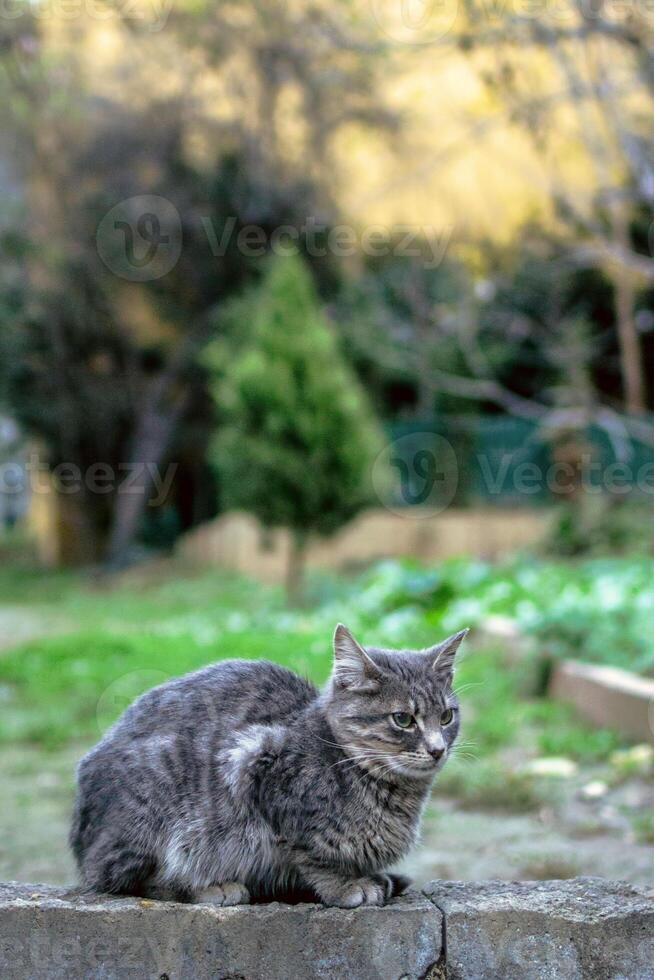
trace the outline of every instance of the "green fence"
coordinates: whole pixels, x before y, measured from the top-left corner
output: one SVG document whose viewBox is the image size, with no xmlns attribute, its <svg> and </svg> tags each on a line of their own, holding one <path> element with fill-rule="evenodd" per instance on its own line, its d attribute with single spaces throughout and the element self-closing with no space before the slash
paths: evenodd
<svg viewBox="0 0 654 980">
<path fill-rule="evenodd" d="M 622 438 L 619 452 L 605 430 L 595 426 L 564 440 L 561 435 L 555 440 L 538 424 L 529 420 L 505 416 L 441 415 L 432 418 L 395 423 L 390 430 L 391 442 L 387 460 L 396 477 L 393 503 L 398 506 L 451 504 L 457 505 L 490 504 L 500 506 L 542 506 L 567 497 L 581 486 L 593 494 L 607 493 L 622 498 L 654 499 L 654 450 L 633 438 Z"/>
</svg>

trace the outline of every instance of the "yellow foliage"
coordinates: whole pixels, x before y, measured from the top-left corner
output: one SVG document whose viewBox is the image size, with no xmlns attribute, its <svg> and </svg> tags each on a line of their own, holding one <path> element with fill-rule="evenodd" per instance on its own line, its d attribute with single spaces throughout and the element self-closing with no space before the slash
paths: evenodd
<svg viewBox="0 0 654 980">
<path fill-rule="evenodd" d="M 345 216 L 359 226 L 406 224 L 438 232 L 453 227 L 455 241 L 470 242 L 484 236 L 507 241 L 528 217 L 553 223 L 552 199 L 559 188 L 574 197 L 582 212 L 588 208 L 598 187 L 623 180 L 621 154 L 604 112 L 589 99 L 582 107 L 568 97 L 565 58 L 586 83 L 601 75 L 608 55 L 599 42 L 586 45 L 582 51 L 572 43 L 561 46 L 557 56 L 545 47 L 475 47 L 472 51 L 455 44 L 457 31 L 476 27 L 465 23 L 462 4 L 449 0 L 430 5 L 418 0 L 356 0 L 350 6 L 350 20 L 360 28 L 364 45 L 379 47 L 378 84 L 382 101 L 406 120 L 400 135 L 390 141 L 361 122 L 336 128 L 328 149 L 332 188 Z M 291 77 L 281 90 L 272 120 L 265 120 L 265 87 L 253 69 L 263 31 L 282 43 L 299 12 L 309 10 L 309 0 L 295 0 L 286 6 L 283 20 L 276 19 L 274 4 L 268 20 L 254 3 L 226 3 L 221 13 L 230 31 L 225 51 L 211 64 L 198 49 L 184 46 L 173 29 L 130 30 L 117 18 L 50 18 L 48 39 L 55 53 L 74 52 L 89 86 L 100 96 L 123 99 L 136 106 L 192 92 L 196 107 L 188 138 L 188 154 L 208 164 L 217 146 L 213 124 L 251 123 L 254 135 L 263 122 L 274 128 L 287 165 L 313 167 L 301 90 Z M 546 111 L 548 133 L 541 149 L 528 134 L 523 121 L 512 116 L 511 99 L 504 99 L 480 81 L 486 70 L 498 70 L 509 79 L 516 112 L 531 99 L 533 112 Z M 614 47 L 609 51 L 616 76 L 623 84 L 624 104 L 648 126 L 651 106 L 631 78 L 631 65 Z M 507 5 L 489 0 L 485 8 L 490 26 L 500 27 L 507 16 L 544 17 L 553 13 L 544 1 L 540 8 L 524 1 Z M 169 8 L 141 0 L 145 17 L 165 16 Z M 572 10 L 565 2 L 557 7 L 556 26 L 572 23 Z M 170 13 L 201 7 L 178 0 Z M 601 147 L 601 159 L 590 152 L 588 133 Z M 357 58 L 356 52 L 343 51 L 343 58 Z"/>
</svg>

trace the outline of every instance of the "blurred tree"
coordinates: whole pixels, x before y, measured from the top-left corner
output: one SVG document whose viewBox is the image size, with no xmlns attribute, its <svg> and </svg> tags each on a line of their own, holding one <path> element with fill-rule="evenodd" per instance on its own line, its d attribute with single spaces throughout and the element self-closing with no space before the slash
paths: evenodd
<svg viewBox="0 0 654 980">
<path fill-rule="evenodd" d="M 601 268 L 578 266 L 571 255 L 574 244 L 531 224 L 524 228 L 519 238 L 501 254 L 487 242 L 487 265 L 495 271 L 488 281 L 485 298 L 478 305 L 479 330 L 486 346 L 500 346 L 505 355 L 496 372 L 497 381 L 522 397 L 545 403 L 574 406 L 576 402 L 590 409 L 590 401 L 615 400 L 620 390 L 620 361 L 615 332 L 614 285 Z M 579 345 L 576 325 L 582 322 L 587 325 L 588 335 L 586 342 Z M 578 371 L 588 377 L 588 383 L 580 386 Z"/>
<path fill-rule="evenodd" d="M 383 75 L 389 64 L 385 46 L 370 40 L 368 4 L 344 0 L 224 0 L 220 4 L 202 3 L 173 6 L 170 22 L 186 47 L 199 57 L 203 75 L 219 75 L 231 98 L 230 129 L 239 133 L 239 141 L 245 148 L 249 166 L 267 174 L 271 169 L 281 174 L 297 168 L 320 184 L 336 187 L 334 138 L 347 127 L 351 133 L 355 126 L 396 135 L 401 125 L 401 114 L 386 103 L 381 95 Z"/>
<path fill-rule="evenodd" d="M 118 485 L 102 495 L 83 488 L 66 506 L 77 504 L 78 540 L 86 543 L 83 555 L 121 565 L 128 557 L 151 494 L 151 474 L 187 450 L 189 425 L 200 455 L 213 422 L 198 354 L 221 322 L 214 312 L 249 283 L 257 281 L 262 260 L 280 227 L 296 229 L 299 249 L 308 251 L 320 289 L 331 289 L 339 273 L 322 242 L 335 211 L 329 188 L 329 146 L 338 129 L 354 122 L 389 130 L 395 122 L 376 95 L 370 58 L 353 55 L 354 26 L 306 3 L 293 6 L 251 3 L 173 7 L 166 32 L 150 31 L 147 23 L 103 21 L 100 40 L 93 17 L 37 17 L 27 6 L 21 17 L 0 22 L 0 120 L 10 137 L 1 150 L 18 176 L 22 206 L 12 229 L 4 228 L 1 292 L 0 388 L 22 422 L 46 444 L 48 465 L 72 464 L 84 474 L 94 463 L 106 464 L 114 473 L 139 468 L 143 478 L 123 493 Z M 164 203 L 155 209 L 159 239 L 179 253 L 171 268 L 150 276 L 132 276 L 124 261 L 140 223 L 152 210 L 144 196 Z M 108 253 L 100 236 L 104 218 L 120 207 L 110 232 L 120 225 L 126 236 Z M 306 226 L 311 220 L 324 227 L 308 249 Z M 243 244 L 241 233 L 254 228 L 258 246 Z M 167 63 L 165 95 L 161 86 L 161 58 Z M 88 69 L 101 51 L 103 70 Z M 144 240 L 153 227 L 145 222 Z"/>
<path fill-rule="evenodd" d="M 333 315 L 341 327 L 347 352 L 375 399 L 379 411 L 386 416 L 409 414 L 429 419 L 436 409 L 447 410 L 447 398 L 438 382 L 438 369 L 446 369 L 461 375 L 466 373 L 459 342 L 460 320 L 465 316 L 466 296 L 471 290 L 469 275 L 461 262 L 448 258 L 436 263 L 434 256 L 434 245 L 416 236 L 412 243 L 413 255 L 403 255 L 402 240 L 391 241 L 388 254 L 380 257 L 367 256 L 345 281 L 333 303 Z"/>
<path fill-rule="evenodd" d="M 613 285 L 600 268 L 579 268 L 571 258 L 569 244 L 531 224 L 509 248 L 482 241 L 477 244 L 477 264 L 488 270 L 487 277 L 477 276 L 459 260 L 449 256 L 434 268 L 427 260 L 427 245 L 423 243 L 423 257 L 389 256 L 367 260 L 345 283 L 333 309 L 341 325 L 348 351 L 384 415 L 416 415 L 429 421 L 433 413 L 504 412 L 536 419 L 547 412 L 546 403 L 574 405 L 581 392 L 569 358 L 574 338 L 567 344 L 566 327 L 583 320 L 589 324 L 588 344 L 573 349 L 585 359 L 578 369 L 587 370 L 592 389 L 610 398 L 619 390 L 619 357 L 614 328 Z"/>
<path fill-rule="evenodd" d="M 651 18 L 645 8 L 618 8 L 602 1 L 589 5 L 583 0 L 569 0 L 558 13 L 544 8 L 541 16 L 522 16 L 507 7 L 488 10 L 477 0 L 464 0 L 470 26 L 457 40 L 470 53 L 480 52 L 479 69 L 490 95 L 508 110 L 512 123 L 525 131 L 546 163 L 550 196 L 556 207 L 558 220 L 567 226 L 572 261 L 601 269 L 612 279 L 624 411 L 633 416 L 642 416 L 649 406 L 644 356 L 636 321 L 636 301 L 643 283 L 654 281 L 654 261 L 650 247 L 639 251 L 631 228 L 637 210 L 654 207 L 654 177 L 652 129 L 654 122 L 654 35 Z M 570 159 L 581 158 L 589 180 L 583 194 L 570 178 Z M 642 432 L 644 424 L 636 419 L 636 427 Z M 531 52 L 530 62 L 525 59 L 525 48 Z"/>
<path fill-rule="evenodd" d="M 330 535 L 371 500 L 371 466 L 382 445 L 381 435 L 360 385 L 344 361 L 333 333 L 321 312 L 308 269 L 299 258 L 274 257 L 262 284 L 236 307 L 236 315 L 252 323 L 248 341 L 225 368 L 224 350 L 220 347 L 215 365 L 214 391 L 222 422 L 214 446 L 214 457 L 227 506 L 245 509 L 255 514 L 266 527 L 290 527 L 293 537 L 287 577 L 288 599 L 295 602 L 300 595 L 304 557 L 310 534 Z"/>
</svg>

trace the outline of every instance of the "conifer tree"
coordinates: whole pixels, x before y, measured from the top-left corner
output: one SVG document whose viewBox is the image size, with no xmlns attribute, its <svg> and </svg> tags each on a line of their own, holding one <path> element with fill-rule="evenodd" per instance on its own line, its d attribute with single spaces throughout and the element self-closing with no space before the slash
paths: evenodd
<svg viewBox="0 0 654 980">
<path fill-rule="evenodd" d="M 381 448 L 382 436 L 362 388 L 339 350 L 337 339 L 321 311 L 309 271 L 300 257 L 273 257 L 261 284 L 237 305 L 240 332 L 245 329 L 248 339 L 238 354 L 215 376 L 214 391 L 220 416 L 220 428 L 214 446 L 214 458 L 221 482 L 224 504 L 229 508 L 242 508 L 256 515 L 265 526 L 290 528 L 293 541 L 287 574 L 288 599 L 295 602 L 300 594 L 306 548 L 310 535 L 327 535 L 337 530 L 371 499 L 371 466 Z"/>
</svg>

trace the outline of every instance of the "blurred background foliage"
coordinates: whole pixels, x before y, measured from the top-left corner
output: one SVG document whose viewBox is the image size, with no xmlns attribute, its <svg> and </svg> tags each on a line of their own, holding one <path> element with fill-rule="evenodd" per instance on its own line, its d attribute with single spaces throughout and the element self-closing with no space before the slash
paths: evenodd
<svg viewBox="0 0 654 980">
<path fill-rule="evenodd" d="M 603 434 L 618 461 L 654 448 L 650 412 L 654 378 L 654 264 L 651 253 L 654 183 L 651 148 L 653 98 L 652 23 L 646 11 L 571 0 L 554 12 L 520 13 L 466 1 L 407 25 L 391 1 L 189 3 L 140 1 L 127 7 L 112 2 L 72 10 L 19 3 L 0 23 L 1 153 L 0 392 L 7 410 L 43 445 L 48 466 L 72 462 L 84 471 L 100 459 L 115 468 L 126 461 L 177 462 L 177 474 L 162 514 L 147 513 L 147 495 L 81 493 L 74 503 L 84 559 L 125 565 L 138 541 L 170 543 L 177 534 L 214 515 L 233 496 L 219 487 L 225 468 L 210 449 L 220 417 L 219 381 L 230 372 L 216 361 L 237 297 L 243 299 L 234 332 L 245 343 L 249 291 L 258 289 L 277 232 L 291 227 L 341 358 L 351 363 L 382 425 L 413 420 L 449 430 L 464 469 L 472 444 L 457 418 L 510 417 L 531 423 L 523 442 L 540 441 L 569 460 L 592 426 Z M 177 257 L 165 274 L 130 278 L 103 250 L 102 221 L 118 205 L 128 224 L 143 194 L 169 202 L 158 231 Z M 349 507 L 334 506 L 333 528 L 364 498 L 356 487 Z M 262 247 L 244 248 L 238 234 L 254 226 Z M 329 235 L 345 228 L 356 245 L 338 249 Z"/>
<path fill-rule="evenodd" d="M 289 597 L 297 600 L 308 535 L 332 533 L 372 500 L 368 478 L 375 459 L 383 448 L 383 438 L 361 385 L 346 363 L 319 306 L 310 275 L 299 258 L 277 257 L 272 261 L 262 282 L 248 303 L 238 303 L 240 353 L 230 357 L 223 344 L 207 350 L 207 363 L 213 366 L 215 398 L 221 418 L 213 450 L 225 508 L 244 508 L 257 516 L 266 528 L 285 527 L 293 531 L 287 582 Z"/>
<path fill-rule="evenodd" d="M 0 770 L 5 788 L 0 859 L 3 877 L 68 882 L 75 873 L 64 843 L 72 798 L 75 762 L 139 694 L 158 683 L 221 658 L 270 658 L 322 684 L 331 668 L 330 638 L 336 621 L 343 620 L 368 644 L 425 645 L 465 624 L 475 626 L 455 679 L 464 708 L 464 730 L 457 750 L 440 778 L 425 821 L 423 844 L 407 869 L 417 876 L 543 878 L 593 874 L 651 883 L 651 804 L 654 787 L 654 750 L 648 745 L 632 746 L 621 733 L 583 723 L 570 706 L 542 696 L 542 656 L 575 657 L 654 673 L 651 649 L 652 609 L 651 560 L 605 559 L 576 563 L 537 561 L 533 556 L 497 565 L 463 558 L 427 568 L 414 562 L 383 561 L 357 576 L 311 575 L 305 607 L 289 611 L 282 589 L 269 589 L 230 572 L 164 563 L 133 568 L 107 583 L 90 582 L 80 571 L 43 572 L 15 559 L 0 568 L 3 622 L 29 623 L 30 632 L 19 643 L 16 628 L 0 659 Z M 508 643 L 482 636 L 490 617 L 512 617 L 535 642 L 529 652 L 518 656 Z"/>
<path fill-rule="evenodd" d="M 421 877 L 562 877 L 584 872 L 651 882 L 654 752 L 615 731 L 582 723 L 568 706 L 544 696 L 547 669 L 564 657 L 654 674 L 652 591 L 654 449 L 654 20 L 647 4 L 573 0 L 549 5 L 448 0 L 416 10 L 398 0 L 17 0 L 0 12 L 0 769 L 4 785 L 0 876 L 68 881 L 73 873 L 64 846 L 75 761 L 138 693 L 166 679 L 222 657 L 268 657 L 323 682 L 330 668 L 330 634 L 342 619 L 366 642 L 402 646 L 428 644 L 464 626 L 475 626 L 457 681 L 465 707 L 464 740 L 442 779 L 416 872 Z M 449 444 L 433 500 L 438 511 L 450 504 L 472 554 L 446 562 L 384 561 L 300 579 L 307 546 L 369 508 L 391 510 L 414 554 L 431 532 L 406 506 L 421 501 L 424 455 L 439 437 Z M 237 507 L 259 518 L 265 546 L 282 524 L 293 532 L 286 593 L 219 568 L 190 567 L 179 557 L 190 534 Z M 11 490 L 34 450 L 68 538 L 52 562 L 82 568 L 36 568 L 26 516 L 30 501 Z M 487 560 L 482 530 L 493 507 L 512 514 L 550 507 L 552 520 L 539 547 L 498 563 Z M 99 465 L 120 479 L 69 493 L 65 468 L 87 474 Z M 520 652 L 482 632 L 498 616 L 527 642 Z M 154 472 L 173 477 L 152 504 Z M 146 476 L 127 493 L 125 480 L 138 467 Z M 536 468 L 536 487 L 525 489 L 525 466 Z M 569 475 L 561 482 L 545 479 L 554 466 Z"/>
</svg>

